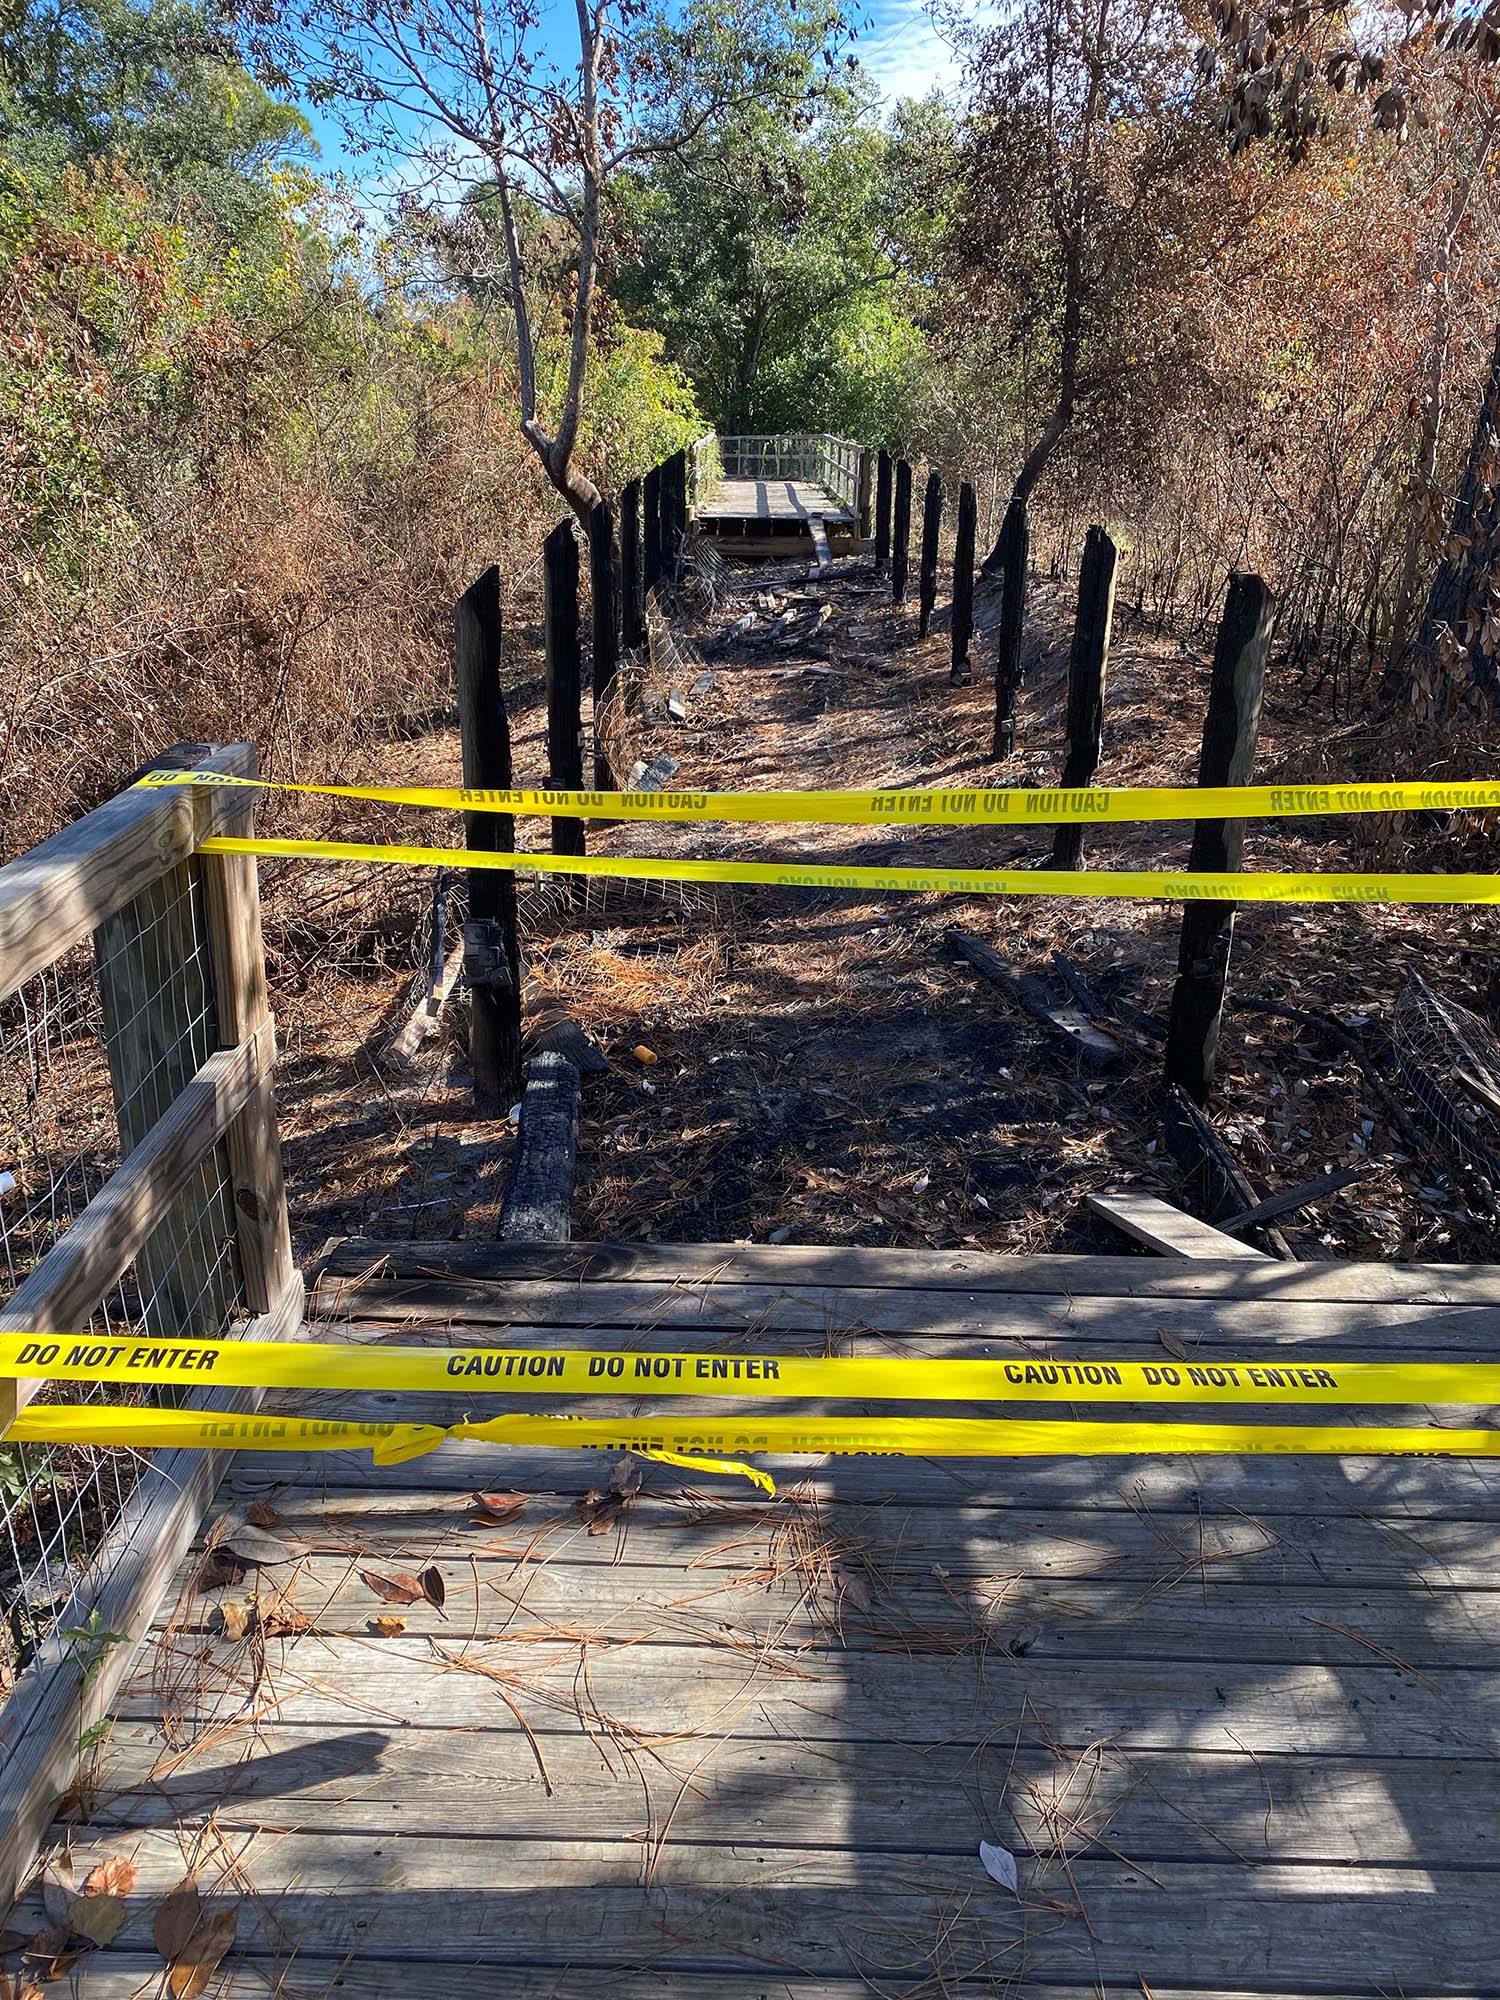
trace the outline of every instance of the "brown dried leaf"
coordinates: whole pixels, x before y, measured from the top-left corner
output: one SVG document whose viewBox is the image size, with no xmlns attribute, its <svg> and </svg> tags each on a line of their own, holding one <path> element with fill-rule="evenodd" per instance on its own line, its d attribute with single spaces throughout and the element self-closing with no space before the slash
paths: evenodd
<svg viewBox="0 0 1500 2000">
<path fill-rule="evenodd" d="M 218 1607 L 219 1629 L 225 1637 L 234 1640 L 244 1638 L 248 1627 L 249 1617 L 247 1606 L 235 1600 L 227 1600 Z"/>
<path fill-rule="evenodd" d="M 392 1614 L 381 1614 L 371 1621 L 372 1628 L 378 1636 L 387 1637 L 398 1636 L 406 1631 L 408 1623 L 402 1618 Z"/>
<path fill-rule="evenodd" d="M 98 1863 L 87 1875 L 82 1886 L 83 1896 L 128 1896 L 134 1888 L 136 1880 L 136 1868 L 130 1860 L 122 1856 L 112 1856 Z"/>
<path fill-rule="evenodd" d="M 523 1511 L 528 1496 L 519 1493 L 505 1494 L 475 1493 L 472 1497 L 474 1506 L 480 1510 L 480 1524 L 514 1518 Z"/>
<path fill-rule="evenodd" d="M 69 1949 L 69 1936 L 65 1921 L 34 1934 L 28 1942 L 23 1956 L 37 1966 L 39 1978 L 45 1983 L 63 1976 L 90 1947 L 85 1945 Z"/>
<path fill-rule="evenodd" d="M 249 1524 L 264 1529 L 272 1529 L 279 1525 L 282 1518 L 276 1510 L 263 1501 L 256 1501 L 246 1509 L 246 1519 Z"/>
<path fill-rule="evenodd" d="M 246 1522 L 232 1527 L 222 1537 L 221 1547 L 240 1563 L 256 1566 L 272 1566 L 296 1561 L 302 1552 L 285 1540 Z"/>
<path fill-rule="evenodd" d="M 154 1942 L 156 1950 L 167 1961 L 175 1960 L 187 1944 L 198 1924 L 201 1912 L 201 1900 L 195 1883 L 189 1877 L 173 1889 L 159 1906 L 154 1923 Z"/>
<path fill-rule="evenodd" d="M 437 1566 L 431 1565 L 420 1572 L 418 1580 L 421 1587 L 422 1594 L 435 1609 L 442 1611 L 446 1597 L 446 1590 L 443 1578 Z"/>
<path fill-rule="evenodd" d="M 633 1496 L 641 1488 L 643 1477 L 643 1467 L 640 1461 L 628 1456 L 617 1460 L 611 1471 L 609 1486 L 610 1493 L 625 1498 Z"/>
<path fill-rule="evenodd" d="M 68 1926 L 73 1934 L 86 1938 L 95 1946 L 106 1946 L 118 1935 L 126 1920 L 126 1906 L 121 1897 L 112 1894 L 81 1895 L 73 1901 L 69 1911 Z"/>
<path fill-rule="evenodd" d="M 1158 1337 L 1163 1348 L 1171 1354 L 1180 1359 L 1186 1360 L 1190 1358 L 1191 1350 L 1180 1338 L 1164 1329 L 1158 1329 Z"/>
<path fill-rule="evenodd" d="M 31 1935 L 8 1928 L 0 1931 L 0 1959 L 22 1950 L 30 1943 Z"/>
<path fill-rule="evenodd" d="M 168 1986 L 174 2000 L 196 2000 L 204 1991 L 234 1941 L 238 1919 L 238 1909 L 231 1907 L 216 1912 L 197 1930 L 169 1968 Z"/>
<path fill-rule="evenodd" d="M 259 1607 L 257 1623 L 262 1634 L 270 1638 L 300 1635 L 312 1630 L 312 1621 L 302 1610 L 287 1599 L 278 1597 Z"/>
<path fill-rule="evenodd" d="M 406 1573 L 398 1573 L 388 1576 L 372 1571 L 360 1570 L 358 1574 L 367 1587 L 385 1602 L 402 1605 L 412 1604 L 424 1598 L 426 1594 L 422 1585 L 417 1579 Z"/>
</svg>

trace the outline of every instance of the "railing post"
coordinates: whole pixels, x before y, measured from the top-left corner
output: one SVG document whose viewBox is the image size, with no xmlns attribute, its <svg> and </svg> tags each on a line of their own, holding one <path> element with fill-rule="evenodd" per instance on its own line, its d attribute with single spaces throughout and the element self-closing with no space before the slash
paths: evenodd
<svg viewBox="0 0 1500 2000">
<path fill-rule="evenodd" d="M 1089 527 L 1080 568 L 1078 607 L 1070 658 L 1067 710 L 1067 744 L 1060 784 L 1066 789 L 1087 787 L 1093 780 L 1102 752 L 1105 692 L 1117 563 L 1117 547 L 1103 527 L 1096 524 Z M 1075 869 L 1081 865 L 1085 826 L 1080 822 L 1058 824 L 1054 834 L 1053 867 Z"/>
<path fill-rule="evenodd" d="M 250 1312 L 263 1315 L 281 1307 L 296 1278 L 273 1080 L 264 1074 L 225 1136 L 245 1301 Z M 219 1042 L 224 1049 L 240 1045 L 270 1022 L 257 860 L 251 855 L 207 854 L 200 856 Z M 240 837 L 253 835 L 254 792 L 225 820 L 224 833 Z"/>
<path fill-rule="evenodd" d="M 1273 600 L 1267 585 L 1254 574 L 1236 573 L 1230 577 L 1228 597 L 1218 633 L 1199 766 L 1199 786 L 1235 786 L 1249 783 L 1257 743 Z M 1177 978 L 1173 993 L 1165 1055 L 1166 1081 L 1178 1085 L 1199 1104 L 1205 1100 L 1214 1078 L 1236 910 L 1234 902 L 1190 901 L 1184 907 Z M 1188 867 L 1191 872 L 1238 872 L 1243 858 L 1244 820 L 1201 820 L 1196 822 Z"/>
<path fill-rule="evenodd" d="M 910 463 L 903 458 L 897 464 L 895 471 L 894 519 L 891 562 L 891 592 L 893 603 L 903 603 L 906 597 L 909 566 L 912 487 L 912 473 Z"/>
<path fill-rule="evenodd" d="M 641 480 L 635 479 L 627 484 L 620 495 L 620 546 L 621 636 L 624 647 L 632 652 L 643 643 L 645 636 L 642 613 L 640 512 L 641 504 Z"/>
<path fill-rule="evenodd" d="M 521 1084 L 521 987 L 515 876 L 510 869 L 477 868 L 468 870 L 469 919 L 465 926 L 465 972 L 471 995 L 470 1055 L 477 1111 L 483 1116 L 495 1116 L 519 1095 Z M 510 734 L 500 675 L 501 639 L 500 576 L 493 565 L 464 593 L 455 611 L 456 674 L 464 787 L 506 791 L 513 785 Z M 514 819 L 510 813 L 475 811 L 465 813 L 465 843 L 471 850 L 514 851 Z"/>
<path fill-rule="evenodd" d="M 928 636 L 931 618 L 937 597 L 940 535 L 943 500 L 942 480 L 939 471 L 931 470 L 925 487 L 919 570 L 919 636 L 924 639 Z"/>
<path fill-rule="evenodd" d="M 647 472 L 643 484 L 644 516 L 642 530 L 643 551 L 642 580 L 643 596 L 648 598 L 661 579 L 663 563 L 662 502 L 662 468 L 658 466 Z"/>
<path fill-rule="evenodd" d="M 591 512 L 589 524 L 589 554 L 592 634 L 592 700 L 594 783 L 597 790 L 616 790 L 616 782 L 606 746 L 606 722 L 616 698 L 619 656 L 613 508 L 603 499 Z"/>
<path fill-rule="evenodd" d="M 874 455 L 870 448 L 862 447 L 859 456 L 856 495 L 857 529 L 858 538 L 862 543 L 870 541 L 872 534 L 872 506 Z"/>
<path fill-rule="evenodd" d="M 973 601 L 977 522 L 977 501 L 974 487 L 969 481 L 962 481 L 959 490 L 953 585 L 950 677 L 953 682 L 967 684 L 972 678 L 970 649 L 973 633 Z"/>
<path fill-rule="evenodd" d="M 1015 701 L 1023 681 L 1022 653 L 1029 550 L 1029 523 L 1025 501 L 1011 500 L 1000 532 L 1003 569 L 992 755 L 999 759 L 1011 754 L 1015 746 Z"/>
<path fill-rule="evenodd" d="M 583 788 L 580 623 L 578 596 L 579 552 L 572 518 L 566 518 L 546 536 L 543 547 L 544 574 L 543 611 L 549 787 L 555 790 Z M 586 852 L 583 821 L 574 816 L 551 816 L 551 845 L 554 855 L 581 856 Z"/>
<path fill-rule="evenodd" d="M 882 448 L 877 460 L 874 567 L 876 576 L 885 574 L 890 560 L 891 546 L 892 466 L 889 453 Z"/>
</svg>

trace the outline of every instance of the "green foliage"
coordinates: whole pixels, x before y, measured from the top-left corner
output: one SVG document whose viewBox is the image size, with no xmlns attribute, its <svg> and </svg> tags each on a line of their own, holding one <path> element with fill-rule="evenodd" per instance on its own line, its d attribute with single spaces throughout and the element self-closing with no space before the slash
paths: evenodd
<svg viewBox="0 0 1500 2000">
<path fill-rule="evenodd" d="M 99 1673 L 112 1646 L 130 1643 L 129 1635 L 106 1629 L 98 1609 L 92 1609 L 82 1625 L 58 1628 L 58 1637 L 73 1645 L 79 1662 L 81 1677 L 85 1686 Z"/>
<path fill-rule="evenodd" d="M 935 221 L 928 173 L 913 171 L 917 156 L 936 152 L 945 117 L 937 105 L 908 108 L 889 130 L 876 118 L 871 87 L 855 68 L 823 81 L 818 57 L 828 24 L 818 9 L 789 7 L 777 24 L 785 66 L 800 74 L 809 97 L 806 112 L 790 120 L 746 101 L 695 130 L 691 108 L 670 135 L 672 148 L 629 178 L 620 194 L 632 248 L 623 259 L 614 287 L 625 309 L 663 332 L 667 354 L 686 370 L 717 429 L 729 431 L 824 428 L 875 440 L 899 436 L 901 403 L 923 351 L 921 275 Z M 694 16 L 688 31 L 701 32 L 730 74 L 746 52 L 720 21 Z"/>
</svg>

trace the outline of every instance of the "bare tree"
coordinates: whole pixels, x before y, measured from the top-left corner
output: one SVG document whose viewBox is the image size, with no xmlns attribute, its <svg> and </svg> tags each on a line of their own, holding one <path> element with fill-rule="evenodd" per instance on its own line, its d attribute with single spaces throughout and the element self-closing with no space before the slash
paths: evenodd
<svg viewBox="0 0 1500 2000">
<path fill-rule="evenodd" d="M 810 88 L 803 71 L 781 60 L 776 26 L 796 0 L 731 0 L 708 17 L 703 1 L 676 25 L 647 14 L 641 0 L 575 0 L 577 62 L 560 63 L 545 49 L 539 0 L 250 0 L 245 37 L 261 75 L 281 89 L 300 89 L 341 116 L 353 146 L 397 167 L 405 191 L 441 199 L 482 187 L 498 207 L 508 307 L 514 322 L 520 428 L 553 485 L 583 521 L 601 497 L 577 460 L 614 182 L 633 163 L 691 145 L 699 132 L 741 103 L 782 101 L 805 110 Z M 559 233 L 567 244 L 565 380 L 551 410 L 544 408 L 538 366 L 544 270 L 554 264 Z M 741 60 L 724 62 L 725 35 L 737 20 L 744 28 Z M 532 214 L 550 220 L 551 228 L 528 227 Z"/>
</svg>

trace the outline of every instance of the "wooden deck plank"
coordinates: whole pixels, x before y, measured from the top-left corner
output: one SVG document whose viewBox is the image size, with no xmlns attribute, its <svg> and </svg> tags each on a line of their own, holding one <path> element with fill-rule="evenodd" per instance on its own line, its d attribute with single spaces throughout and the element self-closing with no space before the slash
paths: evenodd
<svg viewBox="0 0 1500 2000">
<path fill-rule="evenodd" d="M 327 1247 L 319 1268 L 341 1275 L 407 1275 L 523 1282 L 532 1279 L 593 1282 L 606 1279 L 722 1281 L 781 1286 L 815 1284 L 872 1289 L 950 1289 L 990 1294 L 1051 1292 L 1068 1296 L 1242 1298 L 1500 1305 L 1500 1264 L 1254 1263 L 1247 1260 L 1168 1259 L 1050 1254 L 1010 1256 L 968 1250 L 856 1248 L 808 1245 L 628 1244 L 503 1244 L 478 1241 L 397 1244 L 366 1239 L 341 1239 Z"/>
<path fill-rule="evenodd" d="M 373 1555 L 398 1536 L 412 1553 L 465 1561 L 482 1550 L 513 1552 L 517 1560 L 612 1566 L 622 1559 L 683 1574 L 694 1584 L 714 1572 L 757 1573 L 793 1558 L 893 1577 L 929 1576 L 935 1562 L 952 1578 L 1106 1576 L 1137 1580 L 1157 1591 L 1210 1571 L 1215 1581 L 1304 1583 L 1365 1589 L 1489 1589 L 1500 1584 L 1494 1524 L 1441 1517 L 1390 1520 L 1352 1510 L 1341 1518 L 1306 1512 L 1256 1518 L 1231 1507 L 1216 1513 L 1203 1505 L 1168 1514 L 1131 1509 L 930 1507 L 910 1510 L 834 1500 L 791 1520 L 788 1502 L 709 1498 L 685 1506 L 672 1492 L 649 1490 L 636 1497 L 623 1535 L 589 1535 L 567 1497 L 498 1532 L 467 1526 L 473 1508 L 446 1492 L 313 1494 L 299 1488 L 277 1498 L 279 1533 L 310 1553 Z"/>
<path fill-rule="evenodd" d="M 1067 1873 L 1024 1863 L 1019 1900 L 988 1881 L 975 1858 L 774 1848 L 747 1839 L 733 1846 L 666 1847 L 644 1890 L 640 1848 L 620 1841 L 497 1843 L 275 1832 L 238 1842 L 226 1888 L 239 1908 L 239 1951 L 296 1968 L 304 1985 L 312 1960 L 371 1953 L 412 1964 L 633 1965 L 675 1973 L 843 1973 L 851 1963 L 881 1970 L 887 1993 L 942 1966 L 951 1977 L 1024 1970 L 1033 1982 L 1075 1982 L 1087 1966 L 1103 1981 L 1232 1986 L 1252 1967 L 1274 1985 L 1335 1986 L 1361 1969 L 1376 1992 L 1412 1985 L 1466 1992 L 1500 1951 L 1500 1899 L 1488 1872 L 1158 1862 L 1147 1874 L 1114 1860 L 1077 1860 Z M 119 1941 L 122 1949 L 149 1950 L 157 1903 L 182 1878 L 183 1852 L 173 1836 L 147 1830 L 130 1843 L 137 1876 Z M 81 1841 L 73 1852 L 80 1878 L 105 1850 Z M 212 1896 L 216 1868 L 205 1858 L 198 1886 Z M 1065 1914 L 1076 1895 L 1088 1918 Z"/>
<path fill-rule="evenodd" d="M 717 481 L 709 495 L 694 508 L 697 519 L 711 522 L 728 520 L 809 521 L 816 516 L 840 525 L 854 522 L 855 514 L 819 482 L 773 478 L 723 480 Z"/>
<path fill-rule="evenodd" d="M 967 1747 L 872 1744 L 811 1744 L 763 1736 L 722 1742 L 676 1809 L 668 1829 L 673 1845 L 754 1840 L 789 1847 L 899 1848 L 922 1854 L 973 1855 L 979 1838 L 998 1839 L 1020 1852 L 1045 1854 L 1052 1845 L 1059 1807 L 1079 1813 L 1072 1852 L 1124 1854 L 1134 1860 L 1295 1861 L 1500 1868 L 1500 1799 L 1485 1763 L 1421 1757 L 1345 1758 L 1209 1753 L 996 1743 L 980 1758 Z M 95 1809 L 96 1838 L 114 1828 L 165 1827 L 214 1815 L 223 1830 L 282 1826 L 307 1831 L 485 1840 L 576 1840 L 603 1823 L 635 1843 L 659 1836 L 683 1782 L 705 1757 L 700 1739 L 631 1754 L 605 1751 L 578 1732 L 539 1731 L 551 1789 L 521 1733 L 419 1732 L 357 1722 L 322 1727 L 274 1722 L 183 1760 L 149 1724 L 120 1724 L 111 1746 L 111 1792 Z"/>
<path fill-rule="evenodd" d="M 486 1553 L 482 1535 L 470 1551 L 434 1551 L 447 1588 L 443 1609 L 421 1601 L 400 1608 L 407 1632 L 447 1639 L 454 1630 L 485 1641 L 546 1642 L 564 1633 L 602 1640 L 716 1646 L 813 1646 L 859 1653 L 900 1651 L 941 1656 L 1016 1648 L 1032 1668 L 1049 1659 L 1239 1660 L 1284 1664 L 1397 1661 L 1408 1667 L 1490 1667 L 1500 1660 L 1500 1588 L 1423 1591 L 1305 1583 L 1219 1583 L 1212 1570 L 1193 1569 L 1172 1588 L 1144 1594 L 1138 1580 L 999 1576 L 971 1579 L 916 1574 L 891 1581 L 852 1562 L 819 1585 L 796 1573 L 781 1584 L 763 1584 L 755 1574 L 684 1573 L 630 1560 L 599 1564 L 570 1562 L 566 1548 L 542 1563 L 518 1564 L 514 1556 Z M 364 1556 L 314 1554 L 262 1586 L 263 1601 L 289 1600 L 324 1634 L 363 1635 L 392 1606 L 363 1576 L 408 1573 L 414 1554 L 397 1516 Z M 224 1604 L 250 1604 L 257 1588 L 252 1578 L 203 1593 L 163 1614 L 191 1631 L 214 1632 Z"/>
<path fill-rule="evenodd" d="M 259 1697 L 304 1722 L 356 1726 L 381 1722 L 466 1731 L 520 1726 L 498 1685 L 526 1716 L 652 1739 L 686 1734 L 716 1740 L 726 1734 L 792 1734 L 806 1741 L 978 1744 L 1041 1719 L 1055 1740 L 1078 1745 L 1108 1739 L 1123 1752 L 1138 1748 L 1397 1756 L 1420 1743 L 1424 1754 L 1492 1762 L 1500 1752 L 1500 1672 L 1448 1667 L 1414 1679 L 1386 1665 L 1265 1665 L 1158 1661 L 1046 1661 L 1039 1669 L 991 1653 L 981 1680 L 971 1663 L 897 1655 L 829 1654 L 756 1658 L 675 1645 L 589 1645 L 526 1646 L 473 1642 L 457 1632 L 447 1649 L 436 1650 L 426 1638 L 319 1635 L 270 1642 Z M 196 1635 L 160 1636 L 153 1671 L 170 1679 L 177 1726 L 222 1724 L 245 1715 L 246 1675 L 237 1648 L 204 1645 Z M 137 1723 L 157 1715 L 157 1696 L 138 1675 L 118 1696 L 115 1715 Z"/>
<path fill-rule="evenodd" d="M 1487 1461 L 1341 1457 L 1335 1460 L 1259 1456 L 1019 1459 L 1006 1461 L 853 1458 L 822 1460 L 767 1455 L 757 1461 L 775 1474 L 782 1497 L 917 1509 L 961 1504 L 988 1510 L 1037 1509 L 1058 1505 L 1083 1513 L 1114 1513 L 1122 1509 L 1189 1513 L 1228 1507 L 1257 1516 L 1338 1517 L 1350 1513 L 1381 1515 L 1394 1526 L 1435 1517 L 1500 1521 L 1500 1465 Z M 382 1504 L 420 1487 L 453 1495 L 493 1486 L 559 1497 L 564 1506 L 599 1481 L 598 1453 L 515 1448 L 457 1439 L 417 1461 L 376 1467 L 368 1452 L 344 1451 L 306 1455 L 259 1452 L 236 1459 L 229 1490 L 246 1498 L 277 1496 L 296 1486 L 312 1505 L 327 1499 Z M 707 1482 L 689 1480 L 673 1489 L 655 1467 L 646 1476 L 653 1490 L 703 1490 Z M 730 1488 L 714 1486 L 713 1504 L 732 1502 Z"/>
<path fill-rule="evenodd" d="M 1085 1206 L 1116 1229 L 1159 1254 L 1188 1257 L 1249 1260 L 1264 1259 L 1266 1254 L 1156 1197 L 1128 1190 L 1117 1190 L 1107 1194 L 1086 1194 Z"/>
<path fill-rule="evenodd" d="M 1282 1345 L 1340 1341 L 1376 1353 L 1492 1356 L 1500 1347 L 1500 1316 L 1491 1305 L 1417 1305 L 1368 1301 L 1162 1298 L 1125 1299 L 1057 1294 L 966 1295 L 961 1292 L 652 1282 L 588 1283 L 453 1281 L 415 1278 L 357 1284 L 334 1279 L 315 1293 L 315 1316 L 329 1331 L 346 1324 L 364 1337 L 391 1339 L 398 1325 L 530 1329 L 550 1325 L 591 1331 L 612 1325 L 653 1334 L 680 1327 L 704 1338 L 746 1330 L 824 1335 L 849 1330 L 912 1338 L 983 1339 L 1159 1342 L 1163 1330 L 1186 1344 L 1226 1350 L 1246 1339 Z"/>
</svg>

